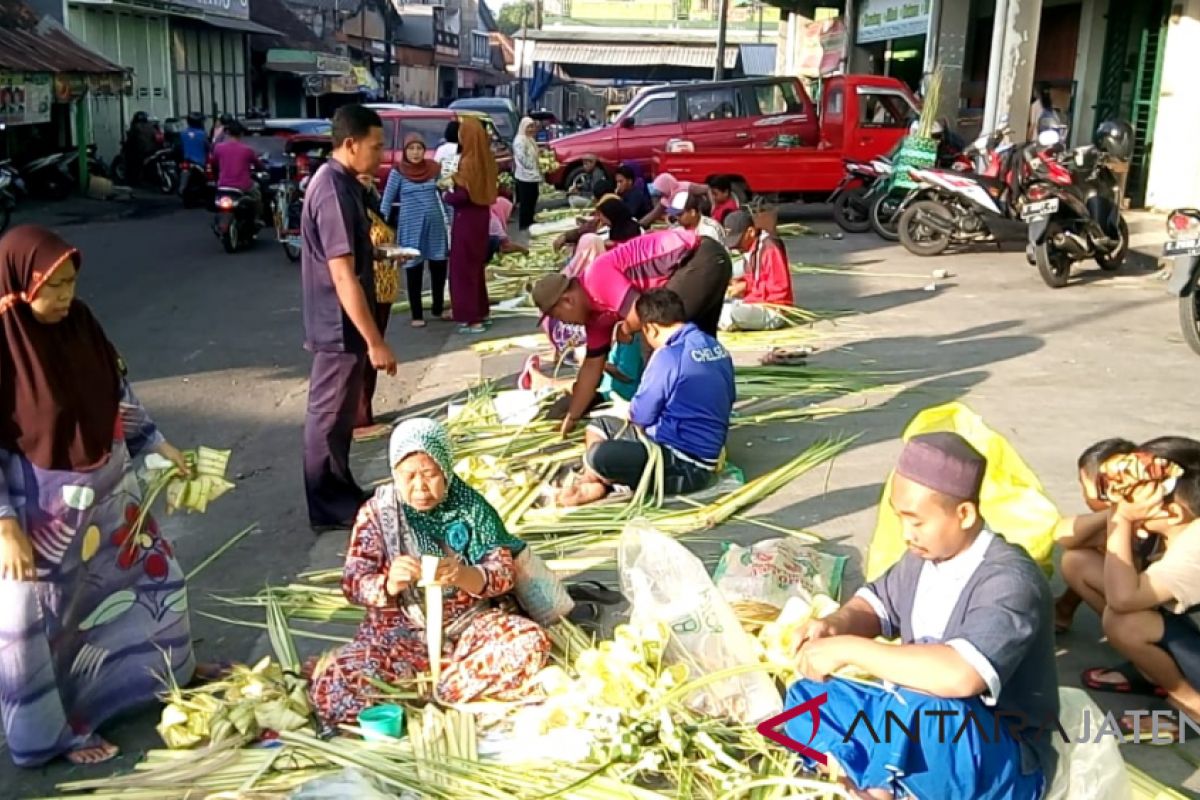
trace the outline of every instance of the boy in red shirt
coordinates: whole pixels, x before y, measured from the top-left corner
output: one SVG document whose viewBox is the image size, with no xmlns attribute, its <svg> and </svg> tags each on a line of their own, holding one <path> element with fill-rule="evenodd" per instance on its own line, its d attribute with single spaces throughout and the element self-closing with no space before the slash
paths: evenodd
<svg viewBox="0 0 1200 800">
<path fill-rule="evenodd" d="M 783 327 L 787 322 L 770 306 L 790 306 L 795 304 L 789 264 L 784 244 L 768 231 L 757 228 L 749 212 L 739 210 L 729 215 L 726 220 L 727 237 L 724 243 L 729 250 L 737 250 L 745 255 L 745 271 L 742 277 L 736 278 L 730 282 L 720 324 L 721 330 L 771 330 Z"/>
</svg>

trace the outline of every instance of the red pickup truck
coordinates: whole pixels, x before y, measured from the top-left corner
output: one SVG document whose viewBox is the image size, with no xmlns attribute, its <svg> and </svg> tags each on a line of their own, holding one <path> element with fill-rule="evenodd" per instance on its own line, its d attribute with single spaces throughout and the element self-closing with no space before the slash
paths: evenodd
<svg viewBox="0 0 1200 800">
<path fill-rule="evenodd" d="M 880 76 L 849 75 L 825 79 L 820 102 L 820 137 L 815 146 L 779 147 L 756 143 L 741 147 L 708 147 L 693 141 L 694 151 L 687 151 L 687 139 L 682 142 L 683 151 L 654 153 L 654 173 L 668 172 L 681 181 L 702 182 L 716 175 L 730 175 L 746 194 L 763 195 L 782 200 L 800 199 L 822 201 L 837 187 L 845 172 L 844 160 L 868 160 L 887 153 L 907 132 L 911 123 L 919 114 L 918 102 L 907 87 L 896 79 Z"/>
<path fill-rule="evenodd" d="M 667 85 L 645 89 L 625 107 L 611 125 L 554 139 L 548 145 L 559 166 L 547 176 L 547 181 L 558 188 L 570 188 L 583 171 L 583 157 L 594 156 L 611 179 L 617 166 L 624 164 L 648 177 L 654 153 L 676 140 L 692 141 L 697 147 L 759 146 L 785 135 L 800 144 L 817 145 L 819 133 L 815 105 L 795 77 L 760 77 L 725 81 Z"/>
</svg>

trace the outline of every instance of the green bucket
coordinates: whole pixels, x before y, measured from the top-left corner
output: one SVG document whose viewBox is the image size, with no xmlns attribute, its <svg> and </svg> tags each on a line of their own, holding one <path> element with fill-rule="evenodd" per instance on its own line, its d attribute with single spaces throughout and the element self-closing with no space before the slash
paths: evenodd
<svg viewBox="0 0 1200 800">
<path fill-rule="evenodd" d="M 377 741 L 401 738 L 403 730 L 405 713 L 403 707 L 391 704 L 384 704 L 371 707 L 364 710 L 358 715 L 358 725 L 362 730 L 363 739 Z"/>
</svg>

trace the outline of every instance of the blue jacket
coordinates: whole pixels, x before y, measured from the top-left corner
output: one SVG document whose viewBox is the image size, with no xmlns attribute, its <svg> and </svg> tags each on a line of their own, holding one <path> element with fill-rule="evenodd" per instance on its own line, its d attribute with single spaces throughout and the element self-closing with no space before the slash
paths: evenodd
<svg viewBox="0 0 1200 800">
<path fill-rule="evenodd" d="M 629 420 L 642 427 L 651 439 L 713 467 L 727 438 L 733 404 L 736 398 L 733 362 L 728 352 L 713 338 L 689 322 L 668 339 L 666 343 L 652 354 L 643 374 L 639 388 L 630 405 Z"/>
<path fill-rule="evenodd" d="M 184 160 L 203 167 L 207 163 L 208 150 L 207 133 L 201 128 L 187 127 L 180 136 L 182 155 Z"/>
</svg>

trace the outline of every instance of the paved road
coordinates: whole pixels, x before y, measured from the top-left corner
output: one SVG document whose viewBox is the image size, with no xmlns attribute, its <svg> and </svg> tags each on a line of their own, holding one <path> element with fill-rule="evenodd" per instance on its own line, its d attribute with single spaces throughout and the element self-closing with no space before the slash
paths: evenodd
<svg viewBox="0 0 1200 800">
<path fill-rule="evenodd" d="M 181 448 L 201 444 L 234 449 L 231 469 L 238 486 L 205 515 L 162 519 L 185 568 L 198 563 L 247 524 L 257 521 L 263 531 L 245 540 L 191 583 L 193 609 L 210 593 L 255 591 L 269 581 L 281 581 L 307 566 L 315 538 L 306 526 L 300 474 L 300 443 L 309 359 L 301 346 L 299 267 L 288 262 L 267 232 L 253 251 L 227 256 L 207 226 L 209 218 L 203 211 L 186 212 L 160 202 L 127 209 L 104 206 L 110 221 L 83 223 L 97 206 L 77 203 L 29 212 L 13 222 L 46 220 L 83 252 L 80 296 L 92 306 L 128 364 L 135 389 L 168 438 Z M 403 363 L 397 378 L 381 380 L 379 410 L 397 411 L 453 328 L 441 322 L 416 332 L 398 317 L 388 337 Z M 193 614 L 193 628 L 199 658 L 250 658 L 256 633 L 247 629 L 220 625 Z M 0 754 L 0 799 L 51 794 L 54 782 L 96 774 L 60 765 L 35 771 L 17 770 Z M 157 711 L 115 726 L 110 735 L 129 755 L 159 744 L 153 729 Z"/>
</svg>

